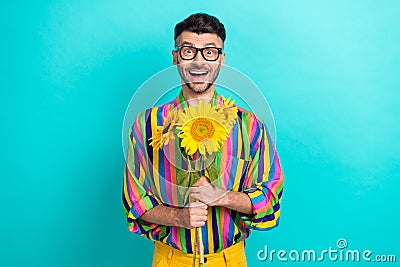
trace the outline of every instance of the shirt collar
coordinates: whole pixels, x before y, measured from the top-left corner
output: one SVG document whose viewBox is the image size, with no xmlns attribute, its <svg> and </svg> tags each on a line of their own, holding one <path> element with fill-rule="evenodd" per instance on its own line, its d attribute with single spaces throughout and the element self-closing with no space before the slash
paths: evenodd
<svg viewBox="0 0 400 267">
<path fill-rule="evenodd" d="M 179 106 L 183 109 L 187 107 L 187 105 L 185 99 L 183 95 L 183 91 L 181 90 L 180 92 L 173 102 L 174 106 L 174 108 L 179 107 Z M 211 100 L 211 106 L 215 106 L 217 103 L 220 104 L 222 103 L 222 99 L 220 95 L 218 94 L 216 90 L 214 90 L 214 94 Z"/>
</svg>

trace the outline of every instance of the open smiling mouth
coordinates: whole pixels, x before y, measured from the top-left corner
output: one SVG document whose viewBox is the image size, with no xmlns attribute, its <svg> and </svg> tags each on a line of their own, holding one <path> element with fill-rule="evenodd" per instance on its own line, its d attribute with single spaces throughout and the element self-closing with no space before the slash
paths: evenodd
<svg viewBox="0 0 400 267">
<path fill-rule="evenodd" d="M 192 82 L 207 82 L 207 76 L 209 72 L 205 70 L 189 70 L 188 72 L 190 75 Z"/>
</svg>

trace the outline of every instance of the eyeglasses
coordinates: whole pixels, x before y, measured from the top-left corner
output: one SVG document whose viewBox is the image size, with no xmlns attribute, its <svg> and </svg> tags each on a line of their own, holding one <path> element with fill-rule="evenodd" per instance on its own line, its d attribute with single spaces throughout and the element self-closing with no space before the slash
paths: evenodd
<svg viewBox="0 0 400 267">
<path fill-rule="evenodd" d="M 213 47 L 195 48 L 197 47 L 187 46 L 177 46 L 175 51 L 179 51 L 180 57 L 185 60 L 190 60 L 194 59 L 200 50 L 201 54 L 205 60 L 210 61 L 216 61 L 219 57 L 219 56 L 222 52 L 222 48 Z"/>
</svg>

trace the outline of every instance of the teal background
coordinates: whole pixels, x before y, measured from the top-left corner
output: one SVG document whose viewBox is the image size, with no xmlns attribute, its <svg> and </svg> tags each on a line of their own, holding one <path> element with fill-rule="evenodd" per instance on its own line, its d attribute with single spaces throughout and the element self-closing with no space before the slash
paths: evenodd
<svg viewBox="0 0 400 267">
<path fill-rule="evenodd" d="M 326 262 L 322 263 L 259 262 L 255 254 L 266 245 L 271 249 L 299 250 L 336 248 L 336 240 L 341 237 L 347 240 L 349 249 L 370 249 L 376 254 L 395 254 L 400 262 L 399 201 L 399 112 L 400 30 L 400 1 L 293 1 L 203 1 L 76 1 L 3 1 L 0 10 L 1 36 L 0 51 L 1 165 L 1 221 L 0 266 L 151 266 L 152 242 L 128 232 L 121 207 L 121 191 L 124 160 L 121 141 L 121 131 L 125 110 L 135 90 L 151 75 L 171 65 L 174 25 L 192 13 L 199 11 L 208 12 L 220 18 L 227 28 L 226 63 L 244 72 L 263 90 L 273 111 L 277 129 L 277 147 L 286 178 L 280 227 L 268 232 L 253 232 L 247 243 L 246 250 L 249 266 L 314 265 L 363 266 L 367 263 Z"/>
</svg>

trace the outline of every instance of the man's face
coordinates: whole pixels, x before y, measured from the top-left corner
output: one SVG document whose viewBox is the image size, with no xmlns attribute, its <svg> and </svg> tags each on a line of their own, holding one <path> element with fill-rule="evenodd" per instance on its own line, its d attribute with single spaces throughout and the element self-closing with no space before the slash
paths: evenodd
<svg viewBox="0 0 400 267">
<path fill-rule="evenodd" d="M 179 73 L 184 84 L 192 91 L 199 94 L 208 90 L 214 83 L 219 73 L 220 68 L 224 65 L 224 59 L 225 53 L 221 53 L 216 61 L 209 61 L 205 60 L 200 51 L 198 51 L 196 57 L 190 60 L 183 59 L 178 51 L 172 50 L 173 60 L 173 64 L 177 66 Z M 223 48 L 223 41 L 217 34 L 205 33 L 201 34 L 185 31 L 176 39 L 176 46 L 189 46 L 197 48 L 214 47 Z"/>
</svg>

